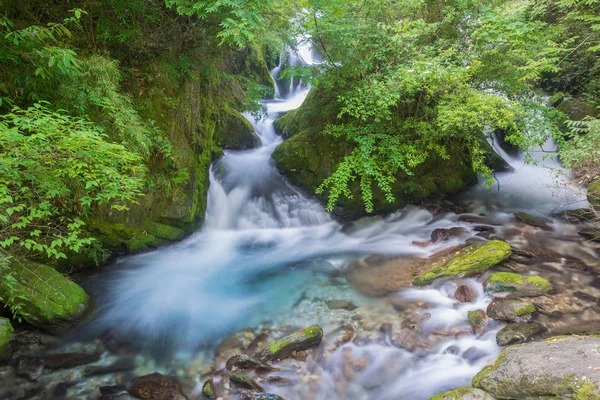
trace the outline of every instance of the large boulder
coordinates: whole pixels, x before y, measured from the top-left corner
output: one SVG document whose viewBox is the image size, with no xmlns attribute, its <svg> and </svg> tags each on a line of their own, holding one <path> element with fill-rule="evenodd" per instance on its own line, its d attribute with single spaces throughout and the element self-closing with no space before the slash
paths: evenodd
<svg viewBox="0 0 600 400">
<path fill-rule="evenodd" d="M 175 377 L 163 375 L 159 373 L 154 373 L 148 375 L 137 377 L 133 379 L 128 391 L 132 395 L 145 400 L 189 400 L 196 399 L 200 396 L 193 394 L 194 386 L 186 383 Z"/>
<path fill-rule="evenodd" d="M 600 338 L 589 336 L 572 336 L 552 338 L 545 341 L 511 346 L 502 351 L 498 358 L 474 377 L 472 381 L 473 386 L 489 393 L 495 398 L 500 399 L 566 398 L 583 399 L 600 399 L 600 373 L 594 370 L 600 365 Z"/>
<path fill-rule="evenodd" d="M 598 115 L 598 109 L 592 104 L 588 103 L 576 98 L 565 98 L 557 107 L 557 109 L 567 115 L 571 120 L 575 121 L 579 121 L 584 119 L 585 117 Z"/>
<path fill-rule="evenodd" d="M 0 317 L 0 359 L 8 352 L 12 338 L 14 330 L 10 322 L 7 318 Z"/>
<path fill-rule="evenodd" d="M 226 106 L 219 113 L 215 130 L 215 134 L 216 144 L 224 149 L 237 150 L 251 149 L 260 146 L 261 142 L 250 122 L 239 112 Z"/>
<path fill-rule="evenodd" d="M 296 331 L 287 336 L 272 342 L 259 354 L 259 358 L 264 361 L 280 360 L 291 356 L 293 352 L 307 350 L 317 346 L 320 344 L 323 336 L 323 329 L 315 324 L 306 328 L 303 328 Z"/>
<path fill-rule="evenodd" d="M 352 152 L 352 145 L 343 139 L 327 134 L 324 129 L 327 124 L 336 122 L 339 111 L 335 95 L 320 89 L 313 89 L 301 107 L 286 114 L 275 123 L 276 130 L 287 139 L 276 148 L 272 156 L 279 170 L 293 183 L 311 193 L 315 193 L 324 180 L 335 172 L 338 164 Z M 401 171 L 395 175 L 396 180 L 392 185 L 392 191 L 396 200 L 390 203 L 383 192 L 375 185 L 373 189 L 373 203 L 374 213 L 380 214 L 392 212 L 409 203 L 416 203 L 429 197 L 458 193 L 477 182 L 477 174 L 473 171 L 469 152 L 458 146 L 448 149 L 449 158 L 431 156 L 423 163 L 414 169 L 412 177 Z M 340 198 L 333 211 L 338 216 L 345 219 L 354 219 L 366 215 L 358 179 L 350 184 L 351 198 Z M 486 142 L 482 135 L 482 143 Z M 320 195 L 324 198 L 327 194 Z"/>
<path fill-rule="evenodd" d="M 545 331 L 545 327 L 537 323 L 511 323 L 499 330 L 496 336 L 496 341 L 499 346 L 504 346 L 532 341 L 536 336 Z"/>
<path fill-rule="evenodd" d="M 463 387 L 456 389 L 432 396 L 427 400 L 494 400 L 494 398 L 482 390 L 470 387 Z"/>
<path fill-rule="evenodd" d="M 505 272 L 498 272 L 489 276 L 485 282 L 484 280 L 484 287 L 487 292 L 495 293 L 502 292 L 508 292 L 514 295 L 524 297 L 533 297 L 542 295 L 552 291 L 553 287 L 552 284 L 545 279 L 538 276 L 524 276 L 513 273 Z"/>
<path fill-rule="evenodd" d="M 13 259 L 9 267 L 11 275 L 14 279 L 8 280 L 4 279 L 0 280 L 0 296 L 8 305 L 17 307 L 24 320 L 33 325 L 46 328 L 53 328 L 78 321 L 86 314 L 91 304 L 90 298 L 82 288 L 59 273 L 54 269 L 48 266 L 27 261 Z"/>
<path fill-rule="evenodd" d="M 462 249 L 459 255 L 454 258 L 444 265 L 439 266 L 420 276 L 413 281 L 413 285 L 422 286 L 428 284 L 441 277 L 464 277 L 477 275 L 482 273 L 494 266 L 509 258 L 512 253 L 510 245 L 502 241 L 497 240 L 493 240 L 485 243 L 472 245 Z"/>
</svg>

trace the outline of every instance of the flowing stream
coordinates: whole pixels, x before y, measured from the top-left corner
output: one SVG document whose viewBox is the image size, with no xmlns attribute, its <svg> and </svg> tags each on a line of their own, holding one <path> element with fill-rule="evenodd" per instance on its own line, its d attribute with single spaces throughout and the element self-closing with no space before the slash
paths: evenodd
<svg viewBox="0 0 600 400">
<path fill-rule="evenodd" d="M 348 225 L 337 222 L 316 202 L 288 183 L 272 163 L 271 154 L 282 139 L 274 131 L 273 122 L 283 112 L 300 107 L 310 88 L 293 82 L 285 98 L 266 101 L 267 116 L 260 121 L 248 116 L 262 142 L 261 147 L 246 151 L 226 151 L 224 157 L 212 166 L 205 227 L 182 242 L 150 253 L 123 258 L 102 273 L 101 280 L 92 287 L 98 307 L 96 316 L 86 329 L 97 335 L 110 328 L 151 354 L 148 358 L 169 359 L 162 371 L 177 373 L 175 358 L 183 364 L 194 358 L 210 360 L 223 339 L 245 328 L 255 331 L 321 324 L 328 340 L 333 342 L 341 327 L 354 323 L 356 311 L 327 309 L 327 300 L 342 299 L 357 305 L 363 317 L 364 339 L 326 349 L 327 357 L 310 362 L 309 378 L 299 381 L 284 367 L 281 374 L 292 380 L 292 386 L 266 386 L 267 390 L 289 399 L 424 399 L 443 390 L 469 384 L 471 378 L 499 353 L 494 336 L 501 325 L 491 322 L 484 334 L 444 335 L 439 332 L 457 327 L 468 332 L 467 311 L 485 309 L 491 299 L 484 294 L 480 280 L 465 280 L 478 293 L 474 302 L 460 303 L 453 297 L 456 283 L 441 282 L 423 289 L 406 289 L 384 298 L 366 297 L 341 277 L 354 265 L 378 256 L 384 259 L 426 257 L 464 242 L 457 238 L 424 247 L 413 244 L 429 240 L 432 230 L 457 226 L 460 216 L 454 212 L 434 213 L 423 208 L 409 207 L 385 217 L 366 218 Z M 499 176 L 501 194 L 479 186 L 463 197 L 463 201 L 474 214 L 484 212 L 502 222 L 511 218 L 507 211 L 526 209 L 544 213 L 566 202 L 556 195 L 547 167 L 558 168 L 558 164 L 527 166 L 520 159 L 504 155 L 516 171 Z M 421 304 L 422 335 L 439 335 L 428 347 L 404 348 L 379 326 L 388 323 L 398 330 L 409 321 L 390 306 L 390 297 L 395 301 Z M 303 47 L 289 56 L 295 64 L 313 62 L 309 47 Z M 462 224 L 467 235 L 476 235 L 472 225 Z M 565 184 L 560 189 L 562 195 L 573 198 Z M 359 364 L 350 375 L 346 367 L 352 363 Z M 280 66 L 273 71 L 275 79 L 282 70 Z"/>
</svg>

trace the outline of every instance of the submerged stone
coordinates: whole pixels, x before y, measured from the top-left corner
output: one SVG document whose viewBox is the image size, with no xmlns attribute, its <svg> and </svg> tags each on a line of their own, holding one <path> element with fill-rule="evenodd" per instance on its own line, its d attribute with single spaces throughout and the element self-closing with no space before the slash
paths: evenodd
<svg viewBox="0 0 600 400">
<path fill-rule="evenodd" d="M 67 353 L 63 354 L 56 354 L 47 356 L 43 358 L 43 362 L 45 367 L 55 369 L 65 368 L 69 368 L 77 366 L 89 364 L 100 360 L 100 354 L 80 353 Z"/>
<path fill-rule="evenodd" d="M 204 384 L 202 388 L 202 394 L 208 399 L 213 400 L 211 399 L 215 399 L 218 397 L 214 383 L 212 378 L 207 380 Z"/>
<path fill-rule="evenodd" d="M 494 293 L 501 292 L 509 292 L 517 296 L 526 297 L 532 297 L 539 296 L 552 291 L 554 289 L 551 283 L 545 279 L 538 276 L 523 276 L 518 274 L 506 272 L 498 272 L 489 276 L 483 284 L 486 291 Z"/>
<path fill-rule="evenodd" d="M 520 343 L 524 343 L 533 340 L 535 336 L 545 331 L 545 327 L 537 323 L 511 323 L 502 328 L 496 335 L 496 341 L 499 346 L 505 346 Z"/>
<path fill-rule="evenodd" d="M 307 350 L 317 346 L 320 344 L 323 336 L 323 329 L 315 324 L 306 328 L 299 329 L 291 334 L 280 339 L 276 340 L 271 343 L 259 354 L 259 358 L 266 361 L 283 359 L 291 356 L 293 352 Z"/>
<path fill-rule="evenodd" d="M 600 398 L 600 374 L 593 370 L 600 365 L 600 338 L 591 336 L 554 337 L 545 341 L 511 346 L 503 350 L 496 360 L 476 375 L 472 381 L 473 386 L 481 389 L 491 394 L 494 398 L 505 399 L 555 398 L 594 399 Z"/>
<path fill-rule="evenodd" d="M 356 309 L 356 305 L 353 303 L 349 301 L 343 300 L 331 300 L 327 302 L 328 308 L 333 309 L 344 309 L 350 311 Z"/>
<path fill-rule="evenodd" d="M 248 356 L 244 355 L 235 355 L 226 361 L 226 368 L 228 371 L 237 370 L 251 370 L 267 372 L 270 371 L 277 371 L 278 369 L 271 366 L 267 364 L 254 360 Z"/>
<path fill-rule="evenodd" d="M 479 389 L 470 387 L 462 387 L 457 389 L 456 389 L 432 396 L 427 400 L 494 400 L 494 398 L 487 393 Z"/>
<path fill-rule="evenodd" d="M 502 241 L 497 240 L 493 240 L 482 244 L 477 244 L 466 247 L 461 250 L 459 255 L 454 258 L 444 265 L 439 266 L 420 276 L 413 281 L 413 285 L 422 286 L 428 284 L 441 277 L 463 277 L 477 275 L 482 273 L 510 257 L 512 253 L 510 245 Z"/>
<path fill-rule="evenodd" d="M 89 309 L 91 302 L 90 298 L 82 288 L 62 275 L 51 267 L 23 260 L 13 260 L 10 265 L 10 270 L 14 279 L 14 283 L 10 285 L 5 279 L 0 280 L 0 297 L 6 299 L 12 298 L 16 299 L 8 305 L 17 305 L 22 311 L 21 315 L 25 321 L 33 325 L 49 328 L 68 323 L 72 323 L 81 319 Z"/>
<path fill-rule="evenodd" d="M 133 379 L 128 391 L 132 395 L 145 400 L 189 400 L 192 388 L 184 384 L 177 377 L 166 376 L 159 373 L 155 373 L 138 377 Z"/>
</svg>

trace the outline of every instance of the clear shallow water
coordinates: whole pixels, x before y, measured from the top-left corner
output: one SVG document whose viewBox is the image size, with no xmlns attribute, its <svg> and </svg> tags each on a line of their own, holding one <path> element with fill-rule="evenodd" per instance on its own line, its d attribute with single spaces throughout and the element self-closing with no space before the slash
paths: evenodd
<svg viewBox="0 0 600 400">
<path fill-rule="evenodd" d="M 273 122 L 281 113 L 301 106 L 309 88 L 292 84 L 288 99 L 266 102 L 267 118 L 259 121 L 249 118 L 263 142 L 260 148 L 239 152 L 226 151 L 224 157 L 212 166 L 206 223 L 203 229 L 182 242 L 150 253 L 121 259 L 102 274 L 102 281 L 93 288 L 98 308 L 95 318 L 86 329 L 94 335 L 111 328 L 152 354 L 177 357 L 185 362 L 199 356 L 199 350 L 213 349 L 227 336 L 244 328 L 260 329 L 266 326 L 304 326 L 316 323 L 323 325 L 326 335 L 344 324 L 358 325 L 346 311 L 331 312 L 323 304 L 325 300 L 342 298 L 356 303 L 371 325 L 366 331 L 377 332 L 379 325 L 387 322 L 400 329 L 404 318 L 391 308 L 386 300 L 366 298 L 358 293 L 346 282 L 336 286 L 330 285 L 330 277 L 345 273 L 352 264 L 370 255 L 427 257 L 442 249 L 463 242 L 455 239 L 423 248 L 412 243 L 429 240 L 432 230 L 457 226 L 457 215 L 452 213 L 437 215 L 416 207 L 409 207 L 383 218 L 370 218 L 358 221 L 350 228 L 333 220 L 320 205 L 289 184 L 276 170 L 270 156 L 282 139 L 274 133 Z M 475 303 L 461 304 L 453 298 L 455 283 L 439 283 L 425 290 L 409 289 L 394 295 L 403 300 L 426 303 L 421 313 L 428 315 L 422 325 L 421 336 L 430 337 L 430 344 L 410 351 L 399 347 L 392 337 L 348 343 L 330 350 L 327 357 L 309 362 L 311 384 L 299 380 L 292 368 L 283 371 L 295 384 L 289 387 L 266 387 L 288 399 L 424 399 L 433 394 L 469 383 L 471 378 L 498 354 L 495 335 L 500 326 L 491 325 L 482 337 L 471 334 L 459 338 L 434 332 L 458 327 L 468 332 L 467 311 L 485 308 L 491 299 L 483 294 L 480 281 L 470 280 L 469 284 L 479 292 Z M 475 213 L 486 212 L 501 221 L 511 219 L 504 211 L 524 209 L 545 213 L 566 199 L 557 199 L 547 167 L 560 168 L 553 161 L 531 166 L 505 155 L 517 172 L 497 175 L 502 187 L 499 193 L 479 187 L 465 195 L 466 203 Z M 297 62 L 311 60 L 309 49 L 302 48 L 291 58 Z M 463 225 L 468 234 L 475 234 L 468 225 Z M 360 364 L 349 373 L 348 366 Z M 561 190 L 560 195 L 572 196 Z"/>
</svg>

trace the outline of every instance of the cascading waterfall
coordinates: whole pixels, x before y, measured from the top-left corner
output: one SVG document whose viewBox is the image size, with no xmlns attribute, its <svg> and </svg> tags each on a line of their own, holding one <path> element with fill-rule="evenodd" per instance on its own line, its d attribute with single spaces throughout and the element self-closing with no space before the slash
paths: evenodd
<svg viewBox="0 0 600 400">
<path fill-rule="evenodd" d="M 336 290 L 360 306 L 369 307 L 379 301 L 358 295 L 348 284 L 334 289 L 325 285 L 331 275 L 372 254 L 426 257 L 444 248 L 462 243 L 458 238 L 425 247 L 415 246 L 412 242 L 428 240 L 433 229 L 456 227 L 458 215 L 451 213 L 436 216 L 423 209 L 409 207 L 383 218 L 372 218 L 357 222 L 349 229 L 331 218 L 320 205 L 289 184 L 274 167 L 270 155 L 282 140 L 274 131 L 273 122 L 281 113 L 299 107 L 307 96 L 309 88 L 293 84 L 284 100 L 266 101 L 267 117 L 259 121 L 247 114 L 262 142 L 261 148 L 244 151 L 228 151 L 211 169 L 206 223 L 203 229 L 181 243 L 149 253 L 121 259 L 102 277 L 103 281 L 96 289 L 99 312 L 89 328 L 96 332 L 112 328 L 132 340 L 154 350 L 189 358 L 200 348 L 211 349 L 231 333 L 246 327 L 261 327 L 264 323 L 303 326 L 319 322 L 327 331 L 337 329 L 328 312 L 318 312 L 317 307 L 302 301 L 307 293 L 326 296 L 329 290 Z M 499 350 L 494 338 L 499 326 L 491 324 L 484 335 L 448 336 L 439 342 L 432 351 L 408 351 L 390 343 L 347 344 L 335 350 L 327 361 L 315 367 L 320 373 L 316 399 L 424 399 L 437 392 L 469 383 L 471 377 L 495 357 Z M 470 330 L 466 317 L 468 311 L 484 309 L 491 299 L 483 293 L 481 281 L 469 280 L 468 284 L 477 289 L 477 300 L 471 303 L 460 303 L 453 298 L 454 283 L 441 283 L 425 289 L 409 289 L 396 294 L 400 299 L 426 302 L 428 319 L 424 326 L 425 334 L 455 326 Z M 344 369 L 345 355 L 348 351 L 370 361 L 341 397 L 335 383 Z M 285 57 L 292 63 L 310 64 L 314 58 L 307 44 Z M 526 191 L 527 184 L 515 174 L 508 173 L 501 179 L 504 190 L 513 181 L 512 190 Z M 272 389 L 290 399 L 300 398 L 294 387 Z M 522 162 L 505 156 L 517 171 L 527 168 Z M 276 82 L 283 68 L 283 62 L 271 72 Z M 485 196 L 479 187 L 474 193 Z M 500 212 L 499 218 L 508 218 Z"/>
</svg>

